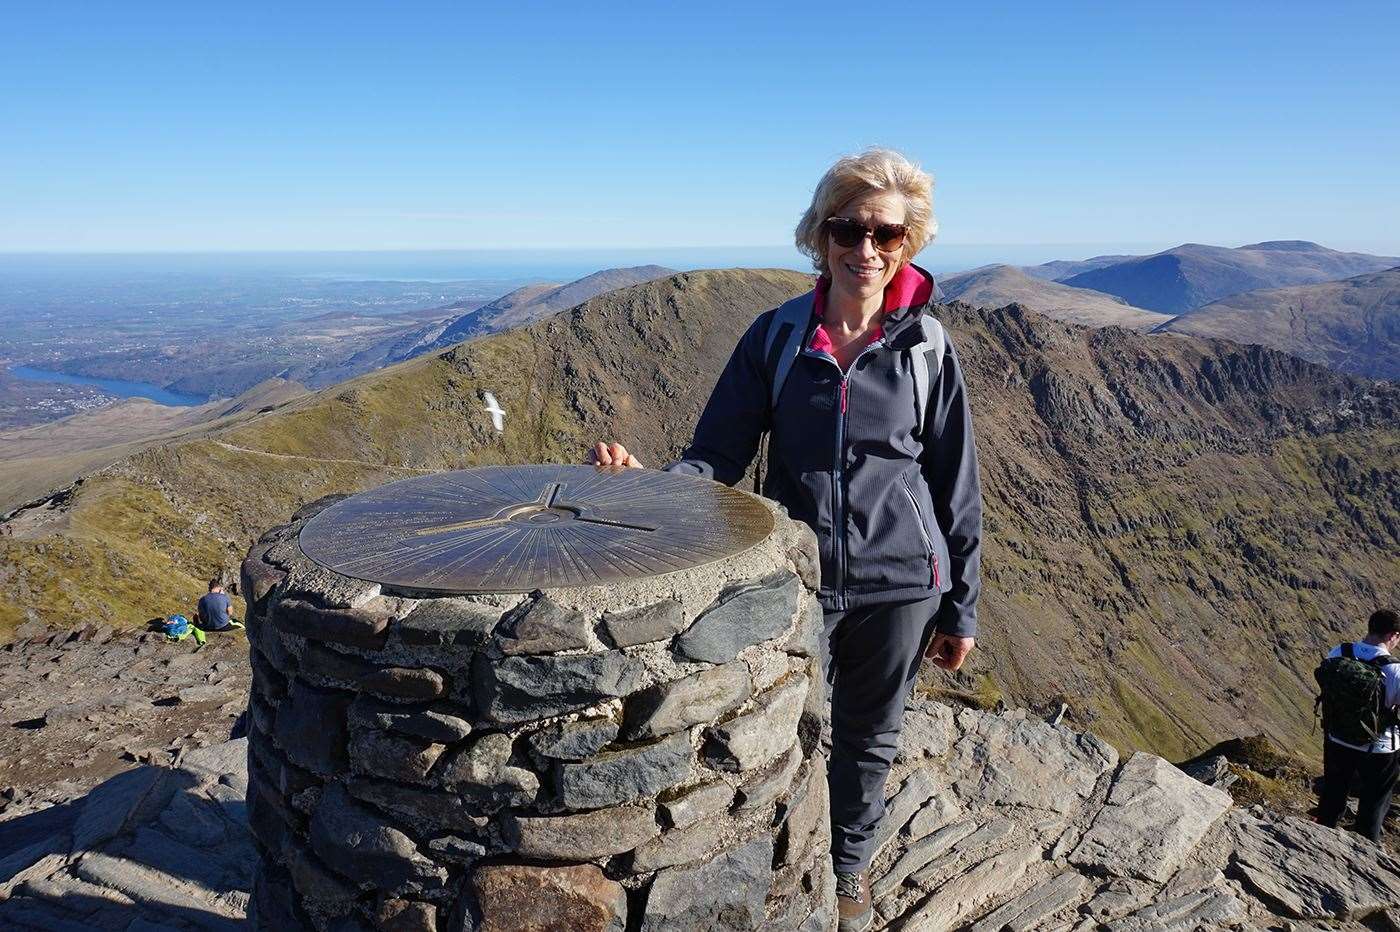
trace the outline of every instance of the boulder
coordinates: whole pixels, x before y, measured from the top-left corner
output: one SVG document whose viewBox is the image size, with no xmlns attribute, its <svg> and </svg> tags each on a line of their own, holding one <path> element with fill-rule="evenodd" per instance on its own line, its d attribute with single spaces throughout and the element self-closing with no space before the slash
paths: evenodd
<svg viewBox="0 0 1400 932">
<path fill-rule="evenodd" d="M 1066 727 L 1052 725 L 1019 712 L 1003 716 L 966 709 L 959 713 L 956 720 L 960 736 L 954 743 L 945 765 L 959 798 L 977 800 L 982 806 L 1006 805 L 1048 810 L 1065 816 L 1078 811 L 1093 794 L 1101 777 L 1112 771 L 1119 761 L 1116 750 L 1095 736 L 1077 733 Z M 1046 779 L 1046 774 L 1054 774 L 1054 779 Z"/>
<path fill-rule="evenodd" d="M 443 784 L 476 797 L 482 797 L 498 806 L 529 805 L 538 794 L 540 785 L 538 776 L 531 770 L 512 764 L 513 740 L 509 734 L 491 733 L 479 737 L 467 747 L 457 749 L 443 759 L 434 777 Z"/>
</svg>

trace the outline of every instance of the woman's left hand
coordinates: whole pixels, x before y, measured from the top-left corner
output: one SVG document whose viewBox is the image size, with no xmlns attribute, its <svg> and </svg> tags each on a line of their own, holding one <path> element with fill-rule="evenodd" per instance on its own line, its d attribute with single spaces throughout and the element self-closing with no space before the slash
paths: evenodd
<svg viewBox="0 0 1400 932">
<path fill-rule="evenodd" d="M 959 669 L 975 645 L 975 639 L 970 637 L 961 637 L 937 632 L 924 655 L 937 666 L 950 671 L 955 671 Z"/>
</svg>

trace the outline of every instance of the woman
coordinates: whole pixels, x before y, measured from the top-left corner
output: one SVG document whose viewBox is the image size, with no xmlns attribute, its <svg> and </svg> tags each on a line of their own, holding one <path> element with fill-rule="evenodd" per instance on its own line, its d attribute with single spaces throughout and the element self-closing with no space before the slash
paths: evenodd
<svg viewBox="0 0 1400 932">
<path fill-rule="evenodd" d="M 736 485 L 751 463 L 763 433 L 769 432 L 769 464 L 762 491 L 816 531 L 820 545 L 824 627 L 822 653 L 832 704 L 832 748 L 829 764 L 833 855 L 841 930 L 867 929 L 873 917 L 867 876 L 905 707 L 924 655 L 944 669 L 957 670 L 975 644 L 981 526 L 981 497 L 971 419 L 957 355 L 935 324 L 922 321 L 939 295 L 931 274 L 909 262 L 935 234 L 930 177 L 895 151 L 873 150 L 839 160 L 824 176 L 796 230 L 796 242 L 821 274 L 814 290 L 794 312 L 789 305 L 761 314 L 741 339 L 713 391 L 683 458 L 668 468 Z M 782 353 L 768 332 L 780 315 L 805 327 L 785 377 L 777 376 Z M 621 443 L 598 443 L 589 459 L 601 465 L 641 466 Z M 916 401 L 917 372 L 925 363 L 926 398 Z"/>
</svg>

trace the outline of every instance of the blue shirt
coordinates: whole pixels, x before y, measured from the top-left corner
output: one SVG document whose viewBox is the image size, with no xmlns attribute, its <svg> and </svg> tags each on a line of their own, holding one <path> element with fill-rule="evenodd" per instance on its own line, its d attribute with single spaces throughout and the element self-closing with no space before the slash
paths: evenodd
<svg viewBox="0 0 1400 932">
<path fill-rule="evenodd" d="M 207 630 L 219 630 L 228 626 L 230 619 L 230 608 L 231 604 L 229 596 L 222 592 L 209 592 L 200 599 L 198 605 L 201 627 Z"/>
</svg>

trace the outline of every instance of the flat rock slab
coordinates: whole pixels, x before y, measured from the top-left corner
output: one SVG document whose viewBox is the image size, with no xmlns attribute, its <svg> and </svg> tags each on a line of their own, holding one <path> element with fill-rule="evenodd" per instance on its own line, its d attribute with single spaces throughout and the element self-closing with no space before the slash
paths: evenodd
<svg viewBox="0 0 1400 932">
<path fill-rule="evenodd" d="M 453 743 L 466 737 L 473 731 L 469 721 L 460 714 L 453 714 L 465 710 L 433 707 L 413 708 L 360 696 L 353 701 L 349 708 L 349 720 L 352 726 L 386 730 L 432 742 Z"/>
<path fill-rule="evenodd" d="M 531 858 L 573 860 L 599 858 L 627 852 L 660 833 L 654 812 L 650 807 L 620 806 L 583 813 L 561 816 L 508 816 L 504 826 L 506 840 L 520 855 Z"/>
<path fill-rule="evenodd" d="M 947 758 L 946 767 L 959 797 L 983 805 L 1011 805 L 1047 810 L 1062 814 L 1075 813 L 1093 793 L 1100 777 L 1118 764 L 1117 751 L 1095 736 L 1077 733 L 1063 726 L 1054 726 L 1021 713 L 1002 716 L 965 709 L 956 718 L 961 735 Z"/>
<path fill-rule="evenodd" d="M 660 800 L 660 807 L 673 828 L 681 828 L 692 824 L 703 818 L 726 810 L 734 800 L 736 795 L 735 788 L 722 781 L 716 781 L 691 788 L 673 798 Z"/>
<path fill-rule="evenodd" d="M 1233 803 L 1226 792 L 1201 784 L 1161 758 L 1140 751 L 1132 756 L 1115 778 L 1106 803 L 1069 857 L 1071 863 L 1117 876 L 1133 876 L 1158 882 L 1167 881 L 1214 823 Z"/>
<path fill-rule="evenodd" d="M 973 925 L 968 932 L 1034 932 L 1058 912 L 1085 899 L 1091 888 L 1089 879 L 1071 869 L 1041 883 L 997 909 Z"/>
<path fill-rule="evenodd" d="M 602 620 L 603 627 L 616 647 L 625 647 L 669 639 L 685 628 L 685 617 L 681 602 L 669 599 L 648 606 L 624 611 L 604 613 Z"/>
<path fill-rule="evenodd" d="M 440 598 L 421 601 L 411 613 L 396 623 L 403 644 L 414 646 L 445 645 L 474 648 L 485 644 L 501 617 L 499 610 L 476 604 L 463 599 Z"/>
<path fill-rule="evenodd" d="M 1220 886 L 1164 898 L 1106 926 L 1108 932 L 1158 932 L 1175 929 L 1188 930 L 1233 928 L 1245 918 L 1246 909 L 1244 904 L 1230 889 Z"/>
<path fill-rule="evenodd" d="M 885 811 L 875 835 L 874 848 L 877 853 L 885 847 L 913 816 L 940 788 L 940 780 L 929 769 L 918 769 L 908 776 L 891 798 L 886 801 Z"/>
<path fill-rule="evenodd" d="M 790 572 L 770 577 L 756 584 L 748 584 L 722 594 L 716 605 L 705 612 L 684 632 L 676 638 L 674 649 L 678 655 L 686 659 L 712 663 L 725 663 L 733 659 L 744 648 L 777 637 L 787 631 L 798 606 L 798 600 L 803 590 L 800 578 Z"/>
<path fill-rule="evenodd" d="M 310 822 L 310 839 L 315 853 L 330 867 L 346 878 L 357 881 L 368 876 L 393 886 L 414 881 L 442 881 L 447 873 L 417 852 L 416 843 L 376 813 L 352 799 L 339 784 L 330 783 L 323 794 Z"/>
<path fill-rule="evenodd" d="M 606 878 L 598 867 L 591 865 L 548 867 L 503 864 L 482 867 L 475 871 L 473 880 L 482 916 L 478 932 L 622 932 L 626 925 L 627 907 L 626 891 L 621 885 Z"/>
<path fill-rule="evenodd" d="M 592 756 L 613 742 L 618 736 L 620 727 L 618 722 L 610 718 L 587 718 L 549 726 L 531 735 L 529 739 L 530 748 L 538 756 L 557 760 L 578 761 Z"/>
<path fill-rule="evenodd" d="M 1002 852 L 970 869 L 935 886 L 931 895 L 907 920 L 902 928 L 914 930 L 942 930 L 958 928 L 968 918 L 1013 888 L 1029 866 L 1042 857 L 1041 850 L 1033 845 Z"/>
<path fill-rule="evenodd" d="M 688 734 L 680 733 L 645 745 L 604 752 L 584 761 L 558 764 L 556 775 L 556 788 L 559 801 L 567 808 L 575 810 L 592 809 L 653 797 L 664 790 L 684 782 L 690 776 L 694 755 Z"/>
<path fill-rule="evenodd" d="M 43 846 L 53 854 L 42 854 L 0 883 L 0 929 L 22 929 L 145 932 L 195 929 L 234 932 L 242 927 L 257 856 L 245 822 L 243 795 L 246 784 L 246 741 L 239 740 L 192 751 L 185 755 L 190 765 L 173 768 L 142 766 L 115 776 L 72 805 L 88 816 L 77 838 L 83 843 L 70 847 L 68 832 L 48 840 Z M 0 836 L 8 829 L 32 816 L 0 823 Z"/>
<path fill-rule="evenodd" d="M 293 685 L 287 698 L 278 706 L 273 738 L 292 762 L 312 772 L 327 775 L 342 773 L 347 769 L 347 710 L 353 697 L 349 693 L 319 689 L 305 684 L 298 680 Z"/>
<path fill-rule="evenodd" d="M 897 746 L 896 764 L 915 764 L 924 759 L 942 757 L 951 748 L 954 731 L 954 712 L 948 705 L 918 696 L 908 703 Z"/>
<path fill-rule="evenodd" d="M 746 664 L 736 661 L 651 687 L 631 696 L 627 701 L 623 733 L 629 740 L 665 735 L 693 725 L 715 720 L 739 707 L 751 695 L 752 683 Z"/>
<path fill-rule="evenodd" d="M 781 753 L 795 742 L 797 725 L 807 696 L 809 682 L 805 674 L 788 678 L 759 697 L 757 709 L 706 729 L 706 740 L 703 753 L 711 765 L 722 770 L 738 771 L 751 770 Z"/>
<path fill-rule="evenodd" d="M 511 656 L 498 661 L 478 654 L 473 674 L 478 710 L 490 719 L 504 724 L 517 724 L 578 710 L 604 699 L 624 697 L 636 689 L 642 671 L 637 662 L 619 650 L 587 654 L 552 656 Z"/>
<path fill-rule="evenodd" d="M 1237 811 L 1229 816 L 1234 848 L 1231 858 L 1231 872 L 1238 875 L 1248 889 L 1282 914 L 1302 919 L 1351 919 L 1400 906 L 1400 863 L 1374 844 L 1353 833 L 1328 828 L 1291 817 L 1267 822 Z"/>
</svg>

